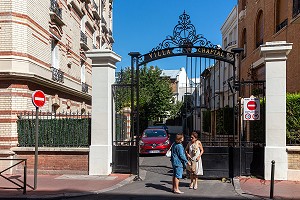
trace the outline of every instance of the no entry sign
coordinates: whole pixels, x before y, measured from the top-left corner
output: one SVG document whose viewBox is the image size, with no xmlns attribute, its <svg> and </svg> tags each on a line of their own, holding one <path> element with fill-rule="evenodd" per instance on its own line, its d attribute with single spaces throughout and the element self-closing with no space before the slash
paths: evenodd
<svg viewBox="0 0 300 200">
<path fill-rule="evenodd" d="M 257 106 L 255 101 L 251 100 L 249 102 L 248 100 L 247 107 L 249 110 L 255 110 Z"/>
<path fill-rule="evenodd" d="M 260 103 L 259 98 L 244 98 L 244 110 L 243 115 L 244 120 L 260 120 Z"/>
<path fill-rule="evenodd" d="M 32 101 L 35 107 L 42 107 L 44 105 L 46 100 L 44 92 L 40 90 L 36 90 L 32 95 Z"/>
</svg>

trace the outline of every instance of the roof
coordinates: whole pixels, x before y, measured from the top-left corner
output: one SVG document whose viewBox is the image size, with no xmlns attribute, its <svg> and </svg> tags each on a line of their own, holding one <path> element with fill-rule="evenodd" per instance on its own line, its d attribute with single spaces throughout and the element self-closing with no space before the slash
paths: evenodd
<svg viewBox="0 0 300 200">
<path fill-rule="evenodd" d="M 172 79 L 176 79 L 177 75 L 179 75 L 180 71 L 181 70 L 162 70 L 161 76 L 171 77 L 169 78 Z"/>
</svg>

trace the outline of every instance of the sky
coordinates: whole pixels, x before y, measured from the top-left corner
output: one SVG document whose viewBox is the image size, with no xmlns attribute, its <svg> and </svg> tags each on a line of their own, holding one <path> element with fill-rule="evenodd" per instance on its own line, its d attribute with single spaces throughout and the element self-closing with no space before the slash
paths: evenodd
<svg viewBox="0 0 300 200">
<path fill-rule="evenodd" d="M 139 52 L 143 54 L 149 53 L 152 49 L 159 45 L 168 35 L 173 35 L 173 29 L 178 23 L 180 15 L 185 11 L 190 17 L 191 23 L 196 27 L 196 34 L 201 34 L 208 40 L 215 44 L 222 44 L 221 28 L 229 14 L 237 3 L 237 0 L 114 0 L 113 9 L 113 37 L 115 41 L 113 47 L 113 51 L 122 57 L 121 62 L 116 63 L 117 68 L 116 71 L 120 71 L 120 69 L 130 66 L 130 59 L 129 52 Z M 186 67 L 186 61 L 185 57 L 172 57 L 162 59 L 148 63 L 148 66 L 157 66 L 161 69 L 168 70 L 178 70 L 182 67 Z"/>
</svg>

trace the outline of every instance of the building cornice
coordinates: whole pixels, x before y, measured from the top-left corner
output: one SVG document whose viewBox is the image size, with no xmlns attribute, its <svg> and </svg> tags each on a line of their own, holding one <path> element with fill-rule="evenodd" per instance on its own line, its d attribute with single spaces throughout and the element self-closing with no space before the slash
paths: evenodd
<svg viewBox="0 0 300 200">
<path fill-rule="evenodd" d="M 45 87 L 51 88 L 55 88 L 60 91 L 63 92 L 67 93 L 71 95 L 79 97 L 90 100 L 92 99 L 91 95 L 88 94 L 69 87 L 60 83 L 53 81 L 37 75 L 35 74 L 26 73 L 14 72 L 0 72 L 0 80 L 12 80 L 27 81 L 41 85 Z"/>
</svg>

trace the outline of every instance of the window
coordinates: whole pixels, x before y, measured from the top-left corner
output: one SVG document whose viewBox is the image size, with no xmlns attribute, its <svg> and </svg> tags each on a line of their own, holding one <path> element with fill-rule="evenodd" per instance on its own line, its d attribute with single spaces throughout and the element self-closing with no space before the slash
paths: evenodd
<svg viewBox="0 0 300 200">
<path fill-rule="evenodd" d="M 227 36 L 224 40 L 224 47 L 226 48 L 228 43 L 227 38 Z"/>
<path fill-rule="evenodd" d="M 97 46 L 97 32 L 96 30 L 93 34 L 93 48 L 96 49 L 97 48 L 96 44 Z"/>
<path fill-rule="evenodd" d="M 85 27 L 86 19 L 86 15 L 82 17 L 80 25 L 81 25 L 80 28 L 80 29 L 84 34 L 85 32 Z"/>
<path fill-rule="evenodd" d="M 261 11 L 260 10 L 257 16 L 256 23 L 256 36 L 255 34 L 256 41 L 255 39 L 256 44 L 256 48 L 258 48 L 262 43 L 263 45 L 263 33 L 264 29 L 263 16 L 263 12 Z"/>
<path fill-rule="evenodd" d="M 244 46 L 242 46 L 244 50 L 242 54 L 242 58 L 245 58 L 246 57 L 247 49 L 247 37 L 246 28 L 244 28 L 242 34 L 242 39 L 241 44 Z"/>
<path fill-rule="evenodd" d="M 276 19 L 276 28 L 275 32 L 277 32 L 286 26 L 287 26 L 288 19 L 287 18 L 287 1 L 285 0 L 277 0 L 276 3 L 276 12 L 275 10 L 276 16 L 275 15 Z"/>
<path fill-rule="evenodd" d="M 246 0 L 241 0 L 241 4 L 242 8 L 241 6 L 242 10 L 244 10 L 246 9 Z"/>
<path fill-rule="evenodd" d="M 84 62 L 82 62 L 81 67 L 81 82 L 83 83 L 87 82 L 85 80 L 85 66 Z"/>
<path fill-rule="evenodd" d="M 58 46 L 58 40 L 53 39 L 52 41 L 51 48 L 51 53 L 52 67 L 56 69 L 59 69 L 59 55 L 58 51 L 59 53 Z"/>
<path fill-rule="evenodd" d="M 293 0 L 293 17 L 296 17 L 300 12 L 300 0 Z"/>
</svg>

